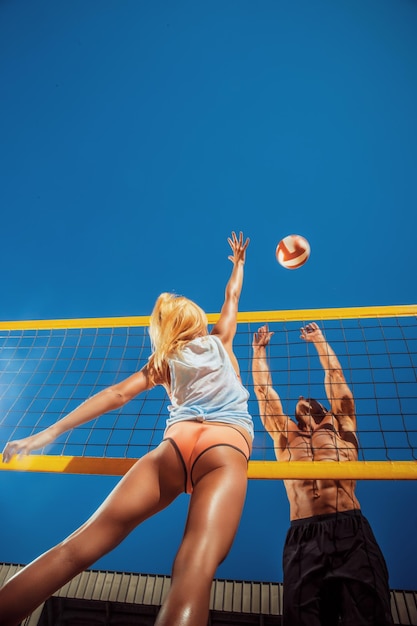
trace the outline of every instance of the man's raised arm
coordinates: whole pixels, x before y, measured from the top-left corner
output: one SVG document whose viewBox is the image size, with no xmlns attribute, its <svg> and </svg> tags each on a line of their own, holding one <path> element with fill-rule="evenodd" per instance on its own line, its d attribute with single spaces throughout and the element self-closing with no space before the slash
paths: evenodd
<svg viewBox="0 0 417 626">
<path fill-rule="evenodd" d="M 287 437 L 288 425 L 288 418 L 283 412 L 282 404 L 279 396 L 272 385 L 272 379 L 266 356 L 266 348 L 273 334 L 266 324 L 258 329 L 258 332 L 254 334 L 252 345 L 253 349 L 252 371 L 254 386 L 254 391 L 258 401 L 259 409 L 261 420 L 266 430 L 274 440 L 275 446 L 281 447 L 285 447 Z"/>
<path fill-rule="evenodd" d="M 301 328 L 301 338 L 308 342 L 313 343 L 317 351 L 322 366 L 325 373 L 324 383 L 327 397 L 330 403 L 332 412 L 337 419 L 341 430 L 347 432 L 356 431 L 356 423 L 355 406 L 352 392 L 346 382 L 344 374 L 340 363 L 334 351 L 325 338 L 319 326 L 315 323 L 311 323 Z"/>
</svg>

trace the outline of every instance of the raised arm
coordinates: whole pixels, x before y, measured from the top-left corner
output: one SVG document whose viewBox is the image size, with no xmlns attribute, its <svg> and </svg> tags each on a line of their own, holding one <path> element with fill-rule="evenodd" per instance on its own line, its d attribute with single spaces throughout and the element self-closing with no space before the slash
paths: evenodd
<svg viewBox="0 0 417 626">
<path fill-rule="evenodd" d="M 8 442 L 3 452 L 3 462 L 8 463 L 14 455 L 23 456 L 34 450 L 38 450 L 53 442 L 58 436 L 105 413 L 123 406 L 134 397 L 151 386 L 149 382 L 147 371 L 147 365 L 143 369 L 115 385 L 109 387 L 89 398 L 63 418 L 40 432 L 23 439 Z"/>
<path fill-rule="evenodd" d="M 233 353 L 233 340 L 236 333 L 238 306 L 243 284 L 244 268 L 246 252 L 249 242 L 248 238 L 244 241 L 242 231 L 239 235 L 239 239 L 233 231 L 228 241 L 233 253 L 228 258 L 233 264 L 232 272 L 226 286 L 224 302 L 221 309 L 220 316 L 213 328 L 211 334 L 218 335 L 224 345 L 230 356 L 237 372 L 239 372 L 237 361 Z"/>
<path fill-rule="evenodd" d="M 356 431 L 356 422 L 355 407 L 353 395 L 346 382 L 344 374 L 340 363 L 334 351 L 325 338 L 319 326 L 315 323 L 311 323 L 301 328 L 301 338 L 308 342 L 313 343 L 316 349 L 325 374 L 324 382 L 325 386 L 326 394 L 330 404 L 332 412 L 338 421 L 340 430 L 347 432 Z"/>
<path fill-rule="evenodd" d="M 254 391 L 258 401 L 259 411 L 261 420 L 266 430 L 274 441 L 275 448 L 285 448 L 288 436 L 288 430 L 293 423 L 283 411 L 281 400 L 278 394 L 272 385 L 272 379 L 267 360 L 266 347 L 269 343 L 273 333 L 269 331 L 268 325 L 264 325 L 258 329 L 258 332 L 254 334 L 252 345 L 253 350 L 252 369 L 252 373 L 254 385 Z"/>
</svg>

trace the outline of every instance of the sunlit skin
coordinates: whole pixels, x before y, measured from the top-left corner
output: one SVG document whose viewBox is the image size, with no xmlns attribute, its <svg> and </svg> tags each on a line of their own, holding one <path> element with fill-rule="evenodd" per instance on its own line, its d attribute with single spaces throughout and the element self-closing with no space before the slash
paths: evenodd
<svg viewBox="0 0 417 626">
<path fill-rule="evenodd" d="M 16 626 L 38 606 L 66 583 L 115 547 L 139 524 L 166 507 L 180 494 L 184 492 L 184 466 L 176 450 L 169 441 L 163 441 L 157 448 L 140 458 L 114 489 L 95 513 L 79 528 L 68 537 L 21 570 L 0 589 L 0 626 Z M 194 490 L 191 496 L 184 534 L 173 565 L 171 587 L 155 622 L 156 626 L 203 626 L 208 620 L 211 585 L 216 569 L 228 554 L 238 527 L 246 495 L 247 481 L 247 460 L 237 449 L 218 445 L 207 450 L 197 460 L 193 470 Z M 155 383 L 147 364 L 143 369 L 119 383 L 100 392 L 87 400 L 61 420 L 36 435 L 8 443 L 3 453 L 3 462 L 42 448 L 61 434 L 109 411 L 122 406 L 140 393 L 158 384 L 171 391 L 168 373 Z M 243 282 L 245 255 L 249 240 L 233 233 L 228 241 L 233 253 L 228 257 L 233 265 L 220 315 L 210 334 L 218 335 L 239 377 L 239 366 L 233 351 L 233 340 L 236 332 L 238 304 Z M 200 328 L 188 341 L 209 332 Z M 140 547 L 138 547 L 138 566 L 140 570 Z"/>
<path fill-rule="evenodd" d="M 324 386 L 330 407 L 329 411 L 317 400 L 300 396 L 295 408 L 295 421 L 284 414 L 279 395 L 272 385 L 272 380 L 266 356 L 266 347 L 269 343 L 273 334 L 266 325 L 260 327 L 253 337 L 253 372 L 254 388 L 258 401 L 261 419 L 273 441 L 276 458 L 280 461 L 343 461 L 358 460 L 358 449 L 356 435 L 356 420 L 353 396 L 346 382 L 338 359 L 316 323 L 311 323 L 301 328 L 301 339 L 314 345 L 324 371 Z M 284 480 L 290 507 L 290 519 L 295 520 L 322 514 L 361 508 L 355 494 L 356 482 L 351 480 L 316 479 Z"/>
</svg>

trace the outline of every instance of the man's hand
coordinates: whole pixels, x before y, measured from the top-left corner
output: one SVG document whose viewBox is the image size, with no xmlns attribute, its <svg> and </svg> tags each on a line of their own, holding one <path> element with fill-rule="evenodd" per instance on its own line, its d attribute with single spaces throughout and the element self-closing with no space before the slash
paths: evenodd
<svg viewBox="0 0 417 626">
<path fill-rule="evenodd" d="M 304 341 L 315 343 L 324 342 L 325 340 L 324 336 L 321 330 L 317 324 L 313 322 L 308 324 L 300 329 L 301 334 L 300 336 Z"/>
<path fill-rule="evenodd" d="M 254 332 L 252 345 L 253 349 L 261 348 L 262 347 L 266 347 L 269 343 L 271 338 L 274 333 L 269 330 L 268 325 L 262 325 L 255 334 Z"/>
</svg>

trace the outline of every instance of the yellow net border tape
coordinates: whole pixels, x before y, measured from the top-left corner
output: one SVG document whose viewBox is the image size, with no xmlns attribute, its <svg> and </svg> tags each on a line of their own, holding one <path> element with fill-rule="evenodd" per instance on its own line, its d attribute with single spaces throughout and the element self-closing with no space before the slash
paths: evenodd
<svg viewBox="0 0 417 626">
<path fill-rule="evenodd" d="M 288 462 L 268 461 L 250 461 L 248 467 L 248 478 L 253 479 L 344 479 L 357 480 L 361 479 L 372 480 L 412 480 L 417 479 L 417 461 L 360 461 L 338 462 L 313 462 L 292 461 Z M 21 458 L 14 458 L 8 464 L 3 463 L 0 455 L 0 470 L 79 474 L 120 476 L 125 474 L 134 464 L 138 459 L 85 457 L 42 455 L 31 455 Z"/>
<path fill-rule="evenodd" d="M 406 317 L 417 316 L 417 304 L 410 305 L 377 306 L 363 307 L 335 308 L 270 311 L 238 312 L 238 323 L 280 322 L 289 321 L 324 320 L 351 319 L 358 318 Z M 82 318 L 46 320 L 6 321 L 0 321 L 0 330 L 34 330 L 88 328 L 99 328 L 148 326 L 150 316 L 129 316 L 127 317 Z M 207 317 L 210 324 L 215 323 L 219 317 L 219 313 L 209 313 Z"/>
</svg>

